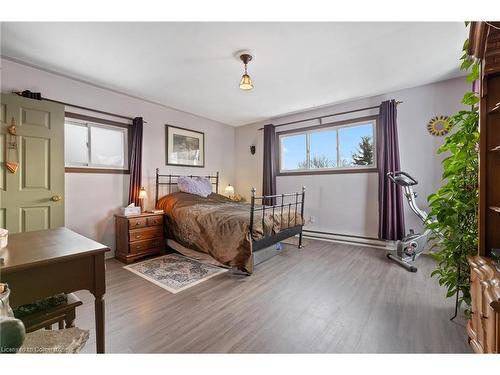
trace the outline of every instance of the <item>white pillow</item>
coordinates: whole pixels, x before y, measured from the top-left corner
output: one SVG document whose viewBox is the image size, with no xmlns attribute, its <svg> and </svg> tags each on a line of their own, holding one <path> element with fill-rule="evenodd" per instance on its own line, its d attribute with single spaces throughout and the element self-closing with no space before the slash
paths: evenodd
<svg viewBox="0 0 500 375">
<path fill-rule="evenodd" d="M 197 177 L 193 178 L 183 176 L 178 178 L 177 183 L 179 191 L 203 197 L 209 196 L 212 192 L 212 188 L 209 179 Z"/>
<path fill-rule="evenodd" d="M 200 187 L 200 188 L 206 196 L 210 195 L 212 192 L 212 184 L 208 178 L 202 177 L 195 177 L 195 179 L 198 183 Z"/>
</svg>

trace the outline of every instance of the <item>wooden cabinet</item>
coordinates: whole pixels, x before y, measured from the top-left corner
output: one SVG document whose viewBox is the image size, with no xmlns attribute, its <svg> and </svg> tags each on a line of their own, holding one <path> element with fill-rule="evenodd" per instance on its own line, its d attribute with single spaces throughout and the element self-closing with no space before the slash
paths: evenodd
<svg viewBox="0 0 500 375">
<path fill-rule="evenodd" d="M 471 269 L 471 287 L 472 309 L 472 315 L 467 325 L 467 331 L 469 338 L 469 342 L 473 350 L 477 353 L 500 353 L 500 311 L 498 301 L 500 301 L 500 273 L 495 268 L 492 261 L 487 258 L 479 256 L 469 257 L 469 262 Z"/>
<path fill-rule="evenodd" d="M 472 349 L 478 353 L 500 353 L 500 290 L 499 283 L 500 275 L 490 258 L 492 249 L 500 248 L 500 184 L 500 22 L 472 22 L 469 39 L 469 54 L 479 60 L 481 64 L 481 76 L 475 84 L 476 92 L 479 92 L 479 129 L 480 133 L 479 158 L 479 242 L 478 256 L 468 257 L 470 269 L 472 315 L 467 325 L 467 331 Z"/>
<path fill-rule="evenodd" d="M 479 158 L 479 244 L 478 254 L 487 257 L 491 256 L 491 249 L 500 248 L 500 233 L 498 229 L 500 225 L 500 96 L 500 23 L 472 22 L 469 39 L 469 54 L 480 61 L 481 73 L 480 77 L 475 84 L 475 91 L 479 93 L 479 129 L 480 133 Z"/>
<path fill-rule="evenodd" d="M 165 244 L 163 232 L 163 214 L 155 214 L 145 213 L 137 216 L 130 216 L 116 215 L 116 258 L 125 263 L 130 263 L 143 257 L 161 253 L 165 250 Z"/>
</svg>

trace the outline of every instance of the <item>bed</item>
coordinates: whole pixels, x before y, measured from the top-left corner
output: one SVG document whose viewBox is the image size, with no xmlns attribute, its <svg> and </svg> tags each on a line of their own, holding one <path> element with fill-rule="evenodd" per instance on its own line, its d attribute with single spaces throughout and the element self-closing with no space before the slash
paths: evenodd
<svg viewBox="0 0 500 375">
<path fill-rule="evenodd" d="M 185 249 L 206 255 L 221 265 L 236 268 L 248 274 L 252 273 L 255 265 L 279 252 L 280 242 L 289 237 L 298 236 L 298 247 L 302 248 L 302 235 L 304 208 L 305 188 L 300 192 L 267 196 L 257 196 L 254 188 L 252 190 L 250 203 L 240 203 L 218 194 L 219 186 L 219 174 L 206 176 L 186 176 L 190 177 L 205 177 L 212 183 L 213 193 L 205 198 L 177 190 L 177 179 L 182 175 L 160 174 L 157 168 L 156 177 L 155 208 L 164 210 L 165 233 L 169 246 L 180 252 Z M 165 195 L 160 197 L 161 187 L 166 188 Z"/>
</svg>

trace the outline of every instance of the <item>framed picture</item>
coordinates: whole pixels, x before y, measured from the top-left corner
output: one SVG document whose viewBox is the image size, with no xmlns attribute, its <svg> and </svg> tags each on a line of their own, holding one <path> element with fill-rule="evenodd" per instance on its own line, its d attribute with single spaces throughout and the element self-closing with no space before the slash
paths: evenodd
<svg viewBox="0 0 500 375">
<path fill-rule="evenodd" d="M 197 167 L 204 167 L 205 163 L 205 144 L 204 133 L 182 128 L 166 125 L 166 165 Z"/>
</svg>

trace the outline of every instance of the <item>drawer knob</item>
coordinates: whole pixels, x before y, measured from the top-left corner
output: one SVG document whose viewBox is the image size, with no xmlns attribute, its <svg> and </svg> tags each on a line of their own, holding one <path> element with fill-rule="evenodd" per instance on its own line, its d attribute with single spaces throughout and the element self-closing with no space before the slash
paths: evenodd
<svg viewBox="0 0 500 375">
<path fill-rule="evenodd" d="M 136 235 L 135 238 L 137 239 L 139 239 L 143 236 L 139 235 Z"/>
</svg>

